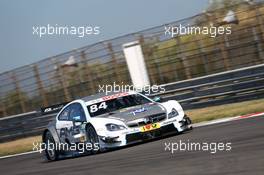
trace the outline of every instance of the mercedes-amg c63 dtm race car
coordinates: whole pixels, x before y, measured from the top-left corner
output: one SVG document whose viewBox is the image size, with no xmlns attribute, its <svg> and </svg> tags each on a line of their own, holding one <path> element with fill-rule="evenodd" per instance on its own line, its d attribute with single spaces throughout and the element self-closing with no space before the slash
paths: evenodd
<svg viewBox="0 0 264 175">
<path fill-rule="evenodd" d="M 132 91 L 130 92 L 123 92 L 113 93 L 106 95 L 103 93 L 90 96 L 75 100 L 65 105 L 59 112 L 54 120 L 49 123 L 42 136 L 44 146 L 43 149 L 45 156 L 48 160 L 56 160 L 62 157 L 71 156 L 87 153 L 94 153 L 131 144 L 165 135 L 172 132 L 179 133 L 191 129 L 191 120 L 185 114 L 181 106 L 177 101 L 173 100 L 165 102 L 160 102 L 159 98 L 151 99 L 140 93 Z M 53 109 L 50 108 L 46 108 L 45 112 Z"/>
</svg>

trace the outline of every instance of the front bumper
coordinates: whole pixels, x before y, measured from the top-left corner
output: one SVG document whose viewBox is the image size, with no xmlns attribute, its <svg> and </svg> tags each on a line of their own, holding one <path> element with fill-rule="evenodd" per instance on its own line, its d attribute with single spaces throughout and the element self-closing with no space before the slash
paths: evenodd
<svg viewBox="0 0 264 175">
<path fill-rule="evenodd" d="M 172 133 L 176 133 L 177 131 L 174 126 L 173 124 L 168 124 L 170 125 L 166 125 L 158 129 L 152 131 L 144 132 L 140 132 L 131 134 L 127 134 L 126 137 L 127 144 L 132 144 L 141 141 L 149 140 L 155 138 L 162 136 L 164 136 L 166 134 Z"/>
<path fill-rule="evenodd" d="M 134 142 L 147 140 L 174 133 L 177 133 L 189 130 L 193 129 L 192 128 L 191 123 L 192 123 L 189 117 L 185 115 L 182 120 L 172 122 L 166 125 L 164 125 L 160 128 L 152 131 L 146 132 L 140 132 L 126 135 L 126 138 L 127 144 L 134 143 Z M 179 126 L 179 128 L 176 127 Z"/>
<path fill-rule="evenodd" d="M 185 115 L 181 120 L 176 119 L 178 118 L 174 118 L 167 120 L 166 120 L 160 123 L 161 127 L 157 129 L 145 132 L 141 132 L 139 128 L 135 128 L 131 129 L 131 128 L 125 131 L 113 132 L 109 133 L 109 135 L 103 136 L 99 136 L 101 142 L 100 145 L 107 148 L 118 147 L 127 145 L 155 138 L 173 133 L 181 132 L 192 129 L 191 122 L 190 118 L 189 117 Z"/>
</svg>

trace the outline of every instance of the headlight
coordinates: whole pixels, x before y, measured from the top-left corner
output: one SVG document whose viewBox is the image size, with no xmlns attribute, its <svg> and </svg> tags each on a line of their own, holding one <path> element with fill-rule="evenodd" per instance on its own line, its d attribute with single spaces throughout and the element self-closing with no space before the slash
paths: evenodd
<svg viewBox="0 0 264 175">
<path fill-rule="evenodd" d="M 176 109 L 173 108 L 172 110 L 168 115 L 168 119 L 178 116 L 179 114 Z"/>
<path fill-rule="evenodd" d="M 107 130 L 112 131 L 116 131 L 125 129 L 125 126 L 115 124 L 111 123 L 105 125 L 107 129 Z"/>
</svg>

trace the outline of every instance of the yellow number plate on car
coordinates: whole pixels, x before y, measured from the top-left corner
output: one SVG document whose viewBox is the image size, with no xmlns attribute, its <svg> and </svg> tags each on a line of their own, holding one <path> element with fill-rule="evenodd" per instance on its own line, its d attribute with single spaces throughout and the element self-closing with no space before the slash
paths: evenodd
<svg viewBox="0 0 264 175">
<path fill-rule="evenodd" d="M 159 123 L 156 123 L 152 124 L 148 124 L 140 128 L 141 133 L 142 132 L 145 132 L 153 130 L 160 128 L 160 124 Z"/>
</svg>

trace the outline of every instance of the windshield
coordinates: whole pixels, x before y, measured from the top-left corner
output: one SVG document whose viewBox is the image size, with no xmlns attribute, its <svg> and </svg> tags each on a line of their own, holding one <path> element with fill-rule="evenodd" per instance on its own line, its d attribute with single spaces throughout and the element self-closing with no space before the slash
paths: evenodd
<svg viewBox="0 0 264 175">
<path fill-rule="evenodd" d="M 100 115 L 107 113 L 110 113 L 121 109 L 130 107 L 144 104 L 152 102 L 146 98 L 138 94 L 134 94 L 132 95 L 131 95 L 120 97 L 113 99 L 97 103 L 90 105 L 87 106 L 89 112 L 91 117 L 97 116 Z"/>
</svg>

